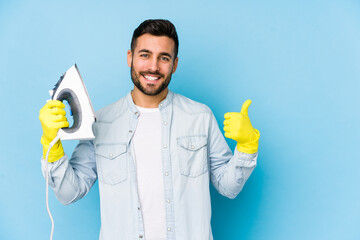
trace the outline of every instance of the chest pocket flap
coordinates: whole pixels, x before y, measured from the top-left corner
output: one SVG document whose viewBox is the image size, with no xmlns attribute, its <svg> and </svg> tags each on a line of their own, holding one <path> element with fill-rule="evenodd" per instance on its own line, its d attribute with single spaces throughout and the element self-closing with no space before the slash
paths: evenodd
<svg viewBox="0 0 360 240">
<path fill-rule="evenodd" d="M 100 144 L 102 145 L 98 145 L 96 149 L 96 154 L 108 159 L 112 160 L 119 156 L 120 155 L 126 152 L 126 144 Z"/>
<path fill-rule="evenodd" d="M 178 145 L 188 150 L 192 151 L 196 151 L 203 147 L 207 144 L 207 139 L 205 135 L 203 136 L 191 136 L 181 137 L 177 138 L 177 141 Z"/>
</svg>

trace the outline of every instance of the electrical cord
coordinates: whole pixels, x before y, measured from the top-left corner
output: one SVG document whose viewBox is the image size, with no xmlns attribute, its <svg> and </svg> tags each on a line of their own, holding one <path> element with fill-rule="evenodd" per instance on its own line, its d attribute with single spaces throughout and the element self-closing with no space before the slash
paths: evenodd
<svg viewBox="0 0 360 240">
<path fill-rule="evenodd" d="M 49 146 L 48 150 L 46 154 L 46 158 L 45 161 L 46 161 L 45 165 L 45 169 L 46 187 L 46 205 L 47 211 L 49 215 L 52 225 L 51 231 L 50 240 L 52 240 L 53 236 L 54 228 L 54 221 L 52 215 L 50 211 L 49 205 L 48 192 L 49 175 L 48 168 L 48 159 L 49 153 L 54 144 L 60 139 L 57 135 L 54 140 L 49 144 Z"/>
</svg>

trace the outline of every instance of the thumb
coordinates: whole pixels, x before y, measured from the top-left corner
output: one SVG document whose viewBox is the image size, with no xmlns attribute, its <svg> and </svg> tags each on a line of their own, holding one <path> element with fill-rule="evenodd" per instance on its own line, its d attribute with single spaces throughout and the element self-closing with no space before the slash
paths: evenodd
<svg viewBox="0 0 360 240">
<path fill-rule="evenodd" d="M 245 101 L 242 106 L 241 113 L 248 115 L 248 109 L 250 105 L 252 102 L 252 101 L 248 99 L 248 100 Z"/>
</svg>

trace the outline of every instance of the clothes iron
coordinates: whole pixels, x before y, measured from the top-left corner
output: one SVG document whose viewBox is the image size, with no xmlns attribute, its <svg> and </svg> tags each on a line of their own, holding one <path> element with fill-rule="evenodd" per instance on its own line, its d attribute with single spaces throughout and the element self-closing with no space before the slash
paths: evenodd
<svg viewBox="0 0 360 240">
<path fill-rule="evenodd" d="M 46 155 L 45 173 L 46 185 L 46 207 L 52 224 L 50 240 L 53 238 L 54 226 L 54 221 L 49 207 L 48 190 L 49 181 L 48 158 L 50 150 L 59 139 L 64 140 L 77 140 L 94 139 L 95 137 L 92 130 L 92 125 L 96 120 L 94 110 L 84 83 L 79 72 L 76 64 L 75 64 L 61 76 L 53 89 L 49 91 L 52 100 L 67 101 L 70 106 L 70 113 L 73 117 L 73 125 L 66 128 L 59 129 L 57 135 L 49 145 Z"/>
<path fill-rule="evenodd" d="M 73 124 L 67 128 L 59 129 L 58 133 L 58 137 L 62 140 L 76 140 L 94 139 L 95 137 L 92 131 L 92 125 L 96 120 L 95 113 L 84 83 L 79 72 L 77 65 L 75 64 L 61 76 L 59 80 L 56 84 L 53 90 L 48 91 L 53 100 L 57 100 L 62 101 L 66 100 L 70 106 L 70 113 L 73 117 Z"/>
</svg>

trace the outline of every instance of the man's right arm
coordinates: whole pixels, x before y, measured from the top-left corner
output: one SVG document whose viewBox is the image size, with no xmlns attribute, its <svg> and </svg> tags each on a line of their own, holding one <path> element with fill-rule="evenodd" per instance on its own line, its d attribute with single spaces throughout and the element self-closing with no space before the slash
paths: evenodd
<svg viewBox="0 0 360 240">
<path fill-rule="evenodd" d="M 47 159 L 45 160 L 47 153 L 52 141 L 56 138 L 59 128 L 68 127 L 69 124 L 66 118 L 65 106 L 61 101 L 55 100 L 49 100 L 40 111 L 39 115 L 39 119 L 42 125 L 43 133 L 41 140 L 43 147 L 42 168 L 44 176 L 46 176 L 45 172 L 46 160 L 48 163 L 48 176 L 49 184 L 53 189 L 59 201 L 64 204 L 68 204 L 77 200 L 86 195 L 95 181 L 97 176 L 96 169 L 94 145 L 92 141 L 81 141 L 75 149 L 71 159 L 69 161 L 65 154 L 60 140 L 57 141 L 51 148 Z"/>
<path fill-rule="evenodd" d="M 49 184 L 53 189 L 58 200 L 64 204 L 69 204 L 80 199 L 86 195 L 96 180 L 97 176 L 95 157 L 95 153 L 93 141 L 89 140 L 84 141 L 80 141 L 74 151 L 70 161 L 65 153 L 63 157 L 56 161 L 48 164 L 49 178 Z M 42 158 L 41 162 L 43 175 L 45 176 L 45 160 Z"/>
</svg>

